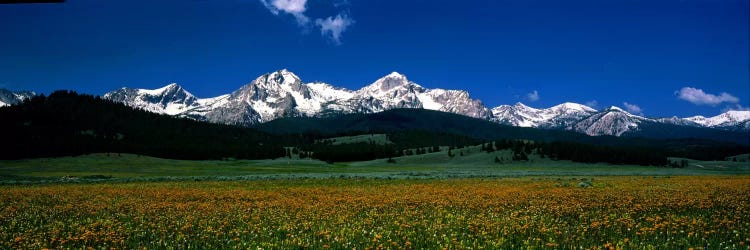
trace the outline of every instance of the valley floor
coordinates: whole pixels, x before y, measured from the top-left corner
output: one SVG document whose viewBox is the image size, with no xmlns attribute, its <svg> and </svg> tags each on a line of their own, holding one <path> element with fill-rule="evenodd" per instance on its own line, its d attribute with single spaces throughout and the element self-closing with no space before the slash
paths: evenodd
<svg viewBox="0 0 750 250">
<path fill-rule="evenodd" d="M 386 159 L 358 162 L 329 164 L 319 161 L 295 157 L 270 160 L 234 160 L 196 161 L 164 159 L 130 154 L 107 153 L 70 157 L 48 158 L 0 161 L 0 184 L 32 184 L 78 182 L 120 182 L 186 180 L 252 180 L 275 179 L 332 178 L 418 179 L 473 178 L 489 178 L 535 176 L 671 176 L 698 175 L 750 175 L 750 161 L 698 161 L 686 159 L 687 163 L 685 168 L 600 164 L 588 164 L 565 161 L 555 161 L 530 154 L 530 161 L 510 161 L 510 151 L 482 152 L 477 146 L 453 150 L 454 157 L 450 157 L 445 151 L 440 152 L 406 156 L 393 158 L 393 163 L 388 163 Z M 676 162 L 684 159 L 673 158 Z M 502 159 L 498 163 L 494 159 Z"/>
<path fill-rule="evenodd" d="M 479 248 L 496 249 L 547 248 L 703 249 L 747 249 L 750 239 L 750 176 L 687 176 L 669 177 L 617 176 L 586 178 L 574 177 L 527 177 L 517 178 L 422 180 L 346 179 L 307 179 L 252 181 L 200 181 L 66 184 L 5 186 L 0 193 L 0 249 L 32 248 L 105 248 L 258 249 L 323 248 L 346 249 L 388 248 L 401 249 Z"/>
</svg>

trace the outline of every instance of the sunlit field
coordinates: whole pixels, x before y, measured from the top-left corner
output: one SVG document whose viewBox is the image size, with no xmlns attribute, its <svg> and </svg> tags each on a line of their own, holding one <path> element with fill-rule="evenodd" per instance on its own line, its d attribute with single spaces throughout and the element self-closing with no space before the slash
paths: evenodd
<svg viewBox="0 0 750 250">
<path fill-rule="evenodd" d="M 533 248 L 640 249 L 748 249 L 750 237 L 750 176 L 685 176 L 681 177 L 545 177 L 431 180 L 311 179 L 261 181 L 203 181 L 90 184 L 66 184 L 27 186 L 4 186 L 0 192 L 0 249 L 29 248 L 174 248 L 186 249 L 229 248 L 255 249 L 302 248 L 369 249 L 381 248 L 404 249 L 476 248 L 495 249 Z"/>
</svg>

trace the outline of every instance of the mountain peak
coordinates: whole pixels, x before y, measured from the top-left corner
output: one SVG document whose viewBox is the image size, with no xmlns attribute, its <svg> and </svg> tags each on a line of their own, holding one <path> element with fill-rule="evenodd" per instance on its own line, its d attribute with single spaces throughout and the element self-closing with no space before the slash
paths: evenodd
<svg viewBox="0 0 750 250">
<path fill-rule="evenodd" d="M 604 110 L 607 111 L 612 111 L 625 112 L 624 110 L 616 106 L 611 106 L 608 108 Z"/>
<path fill-rule="evenodd" d="M 363 89 L 368 92 L 385 92 L 397 87 L 402 86 L 406 86 L 410 84 L 417 85 L 409 82 L 405 75 L 399 73 L 395 71 L 383 77 L 382 77 Z"/>
<path fill-rule="evenodd" d="M 182 89 L 182 86 L 177 83 L 173 83 L 175 82 L 169 84 L 162 88 L 164 88 L 169 90 L 176 89 Z"/>
<path fill-rule="evenodd" d="M 175 83 L 171 83 L 169 84 L 157 89 L 138 89 L 139 94 L 145 94 L 154 96 L 161 95 L 168 92 L 172 92 L 176 90 L 179 90 L 183 89 L 179 84 Z"/>
<path fill-rule="evenodd" d="M 383 77 L 384 78 L 404 78 L 405 80 L 406 76 L 398 72 L 394 71 L 389 74 Z"/>
<path fill-rule="evenodd" d="M 287 84 L 298 82 L 301 82 L 301 78 L 292 72 L 285 68 L 269 73 L 264 74 L 262 77 L 264 77 L 267 79 L 274 79 L 277 83 L 282 84 L 286 83 Z"/>
<path fill-rule="evenodd" d="M 520 108 L 532 108 L 520 102 L 516 102 L 513 106 L 513 107 Z"/>
<path fill-rule="evenodd" d="M 564 103 L 551 107 L 554 109 L 563 109 L 580 111 L 591 112 L 596 112 L 596 110 L 588 106 L 581 104 L 570 102 L 564 102 Z"/>
<path fill-rule="evenodd" d="M 256 95 L 255 92 L 262 88 L 262 91 L 272 90 L 275 92 L 282 91 L 289 91 L 291 89 L 299 90 L 303 85 L 302 79 L 292 72 L 285 68 L 276 71 L 264 73 L 231 94 L 234 96 L 255 96 L 252 98 L 259 98 L 264 99 L 263 95 Z"/>
<path fill-rule="evenodd" d="M 285 68 L 278 70 L 275 72 L 274 73 L 282 75 L 285 75 L 292 76 L 299 79 L 299 78 L 295 73 L 291 71 L 286 68 Z"/>
</svg>

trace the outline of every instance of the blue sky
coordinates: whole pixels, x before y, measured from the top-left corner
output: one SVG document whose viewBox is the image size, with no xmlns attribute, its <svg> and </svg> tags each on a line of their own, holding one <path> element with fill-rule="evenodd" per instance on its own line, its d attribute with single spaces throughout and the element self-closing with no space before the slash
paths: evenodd
<svg viewBox="0 0 750 250">
<path fill-rule="evenodd" d="M 546 107 L 567 101 L 595 104 L 599 109 L 614 105 L 637 111 L 647 116 L 714 116 L 727 109 L 746 109 L 750 104 L 750 65 L 749 2 L 745 0 L 480 0 L 474 1 L 420 0 L 229 0 L 130 1 L 68 0 L 65 4 L 0 5 L 0 88 L 48 93 L 56 89 L 68 89 L 98 95 L 120 87 L 157 88 L 175 81 L 199 97 L 210 97 L 233 91 L 261 74 L 283 68 L 293 71 L 305 81 L 321 81 L 355 90 L 393 71 L 400 72 L 427 88 L 465 89 L 490 107 L 521 102 L 533 107 Z"/>
</svg>

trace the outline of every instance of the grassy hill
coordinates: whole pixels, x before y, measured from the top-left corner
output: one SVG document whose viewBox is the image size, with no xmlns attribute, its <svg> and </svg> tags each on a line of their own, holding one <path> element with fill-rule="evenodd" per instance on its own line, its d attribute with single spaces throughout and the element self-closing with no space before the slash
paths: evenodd
<svg viewBox="0 0 750 250">
<path fill-rule="evenodd" d="M 732 156 L 728 157 L 725 159 L 726 161 L 741 162 L 749 162 L 750 160 L 750 154 L 742 154 L 740 155 Z"/>
</svg>

